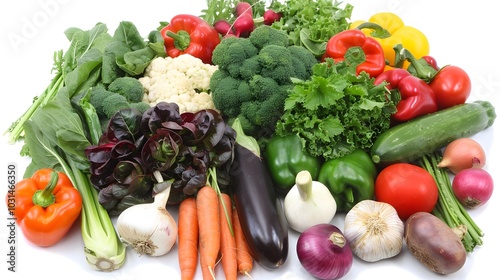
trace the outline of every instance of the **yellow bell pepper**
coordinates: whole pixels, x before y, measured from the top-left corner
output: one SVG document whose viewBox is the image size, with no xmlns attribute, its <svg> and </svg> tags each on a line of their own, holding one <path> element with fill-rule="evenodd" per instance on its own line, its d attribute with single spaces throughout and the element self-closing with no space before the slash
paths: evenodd
<svg viewBox="0 0 500 280">
<path fill-rule="evenodd" d="M 359 20 L 351 23 L 350 29 L 360 29 L 368 36 L 375 38 L 382 46 L 387 64 L 390 68 L 395 66 L 395 55 L 394 46 L 400 44 L 414 55 L 416 59 L 429 55 L 430 47 L 427 37 L 422 32 L 415 28 L 410 26 L 406 26 L 401 18 L 394 13 L 386 12 L 381 12 L 373 15 L 366 21 Z M 402 68 L 408 68 L 409 62 L 405 61 Z"/>
</svg>

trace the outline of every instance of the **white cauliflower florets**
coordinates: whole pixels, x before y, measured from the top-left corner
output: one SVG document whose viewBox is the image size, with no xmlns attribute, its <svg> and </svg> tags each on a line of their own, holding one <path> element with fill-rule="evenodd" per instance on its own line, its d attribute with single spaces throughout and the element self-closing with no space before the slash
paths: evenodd
<svg viewBox="0 0 500 280">
<path fill-rule="evenodd" d="M 169 102 L 174 102 L 178 104 L 180 113 L 187 112 L 195 112 L 205 109 L 216 109 L 210 94 L 210 78 L 218 67 L 217 66 L 203 63 L 200 59 L 188 54 L 184 54 L 175 58 L 169 57 L 160 57 L 153 59 L 146 69 L 143 77 L 138 78 L 145 90 L 143 101 L 148 103 L 153 106 L 162 101 Z"/>
</svg>

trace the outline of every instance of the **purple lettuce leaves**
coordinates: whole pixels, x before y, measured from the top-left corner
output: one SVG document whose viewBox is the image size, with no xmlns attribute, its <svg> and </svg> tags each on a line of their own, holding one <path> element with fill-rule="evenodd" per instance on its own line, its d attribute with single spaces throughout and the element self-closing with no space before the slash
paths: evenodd
<svg viewBox="0 0 500 280">
<path fill-rule="evenodd" d="M 197 112 L 188 112 L 180 114 L 178 105 L 174 103 L 161 102 L 141 114 L 133 109 L 124 109 L 119 111 L 110 119 L 107 129 L 100 139 L 99 144 L 86 148 L 86 155 L 90 163 L 90 178 L 93 185 L 99 192 L 99 201 L 111 215 L 118 214 L 125 209 L 135 204 L 148 202 L 152 201 L 154 194 L 162 190 L 156 187 L 153 171 L 159 170 L 165 180 L 173 180 L 168 204 L 177 204 L 187 197 L 195 195 L 198 189 L 207 184 L 208 170 L 213 167 L 217 169 L 217 176 L 219 187 L 223 190 L 229 186 L 229 167 L 232 162 L 236 133 L 230 126 L 226 124 L 221 115 L 215 110 L 201 110 Z"/>
</svg>

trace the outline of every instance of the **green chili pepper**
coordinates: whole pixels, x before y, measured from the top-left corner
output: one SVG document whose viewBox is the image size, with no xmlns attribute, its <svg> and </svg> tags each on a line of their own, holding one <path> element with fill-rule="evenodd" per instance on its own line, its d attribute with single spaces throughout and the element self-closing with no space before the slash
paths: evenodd
<svg viewBox="0 0 500 280">
<path fill-rule="evenodd" d="M 374 184 L 377 173 L 376 167 L 368 154 L 360 148 L 347 155 L 339 158 L 329 160 L 324 163 L 320 170 L 318 180 L 324 184 L 329 188 L 337 203 L 337 210 L 347 212 L 357 203 L 362 200 L 369 199 L 373 199 L 374 195 Z"/>
<path fill-rule="evenodd" d="M 266 147 L 265 156 L 267 164 L 276 187 L 276 191 L 281 194 L 285 194 L 295 183 L 295 178 L 298 172 L 305 170 L 309 171 L 313 179 L 317 179 L 321 165 L 321 160 L 306 153 L 301 142 L 300 138 L 296 135 L 280 136 L 276 135 L 271 138 Z"/>
</svg>

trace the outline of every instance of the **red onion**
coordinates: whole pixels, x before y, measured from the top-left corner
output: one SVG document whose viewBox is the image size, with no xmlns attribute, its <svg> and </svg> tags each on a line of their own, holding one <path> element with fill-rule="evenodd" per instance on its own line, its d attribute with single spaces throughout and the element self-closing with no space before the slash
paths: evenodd
<svg viewBox="0 0 500 280">
<path fill-rule="evenodd" d="M 486 170 L 479 168 L 468 168 L 470 169 L 465 169 L 457 173 L 454 178 L 452 183 L 452 187 L 455 195 L 464 206 L 470 208 L 476 208 L 486 203 L 492 195 L 494 185 L 492 177 Z"/>
<path fill-rule="evenodd" d="M 317 278 L 322 279 L 339 279 L 348 273 L 352 266 L 353 260 L 352 252 L 347 241 L 339 228 L 331 224 L 317 224 L 307 229 L 301 233 L 297 241 L 297 254 L 300 262 L 304 269 Z"/>
</svg>

